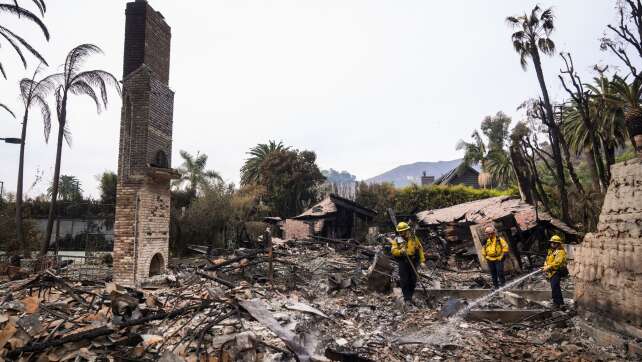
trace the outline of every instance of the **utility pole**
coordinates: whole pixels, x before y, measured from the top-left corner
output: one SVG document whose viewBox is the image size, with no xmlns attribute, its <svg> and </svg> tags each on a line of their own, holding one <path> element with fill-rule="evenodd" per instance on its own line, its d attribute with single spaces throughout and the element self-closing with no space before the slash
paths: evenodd
<svg viewBox="0 0 642 362">
<path fill-rule="evenodd" d="M 0 181 L 0 205 L 3 201 L 3 196 L 4 182 L 2 181 Z"/>
</svg>

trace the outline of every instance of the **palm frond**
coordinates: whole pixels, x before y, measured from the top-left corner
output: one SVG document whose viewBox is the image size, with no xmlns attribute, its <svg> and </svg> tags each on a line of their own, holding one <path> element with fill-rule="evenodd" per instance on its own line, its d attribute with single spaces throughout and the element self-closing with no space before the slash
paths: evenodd
<svg viewBox="0 0 642 362">
<path fill-rule="evenodd" d="M 39 95 L 35 95 L 32 100 L 40 109 L 43 122 L 43 125 L 45 141 L 48 142 L 49 137 L 51 129 L 51 114 L 49 106 L 43 97 Z"/>
<path fill-rule="evenodd" d="M 541 51 L 545 54 L 550 55 L 555 53 L 555 45 L 553 41 L 549 38 L 540 38 L 538 41 L 538 46 Z"/>
<path fill-rule="evenodd" d="M 69 126 L 67 122 L 63 131 L 63 135 L 65 140 L 67 144 L 71 149 L 72 146 L 72 134 Z"/>
<path fill-rule="evenodd" d="M 83 64 L 90 55 L 97 54 L 102 54 L 103 52 L 101 48 L 93 44 L 81 44 L 70 51 L 66 58 L 64 66 L 64 73 L 66 76 L 66 80 L 69 85 L 72 79 L 77 75 L 78 71 Z"/>
<path fill-rule="evenodd" d="M 98 96 L 94 90 L 90 85 L 83 81 L 74 81 L 69 88 L 69 92 L 76 95 L 86 95 L 94 101 L 96 105 L 97 109 L 97 113 L 101 113 L 102 109 L 100 100 Z"/>
<path fill-rule="evenodd" d="M 19 6 L 10 4 L 0 3 L 0 12 L 6 12 L 15 15 L 19 17 L 23 17 L 39 26 L 46 39 L 49 40 L 50 36 L 49 32 L 46 26 L 38 16 L 27 10 Z"/>
<path fill-rule="evenodd" d="M 15 114 L 13 112 L 9 107 L 4 104 L 0 103 L 0 108 L 4 109 L 6 111 L 10 114 L 11 114 L 12 117 L 15 118 Z"/>
<path fill-rule="evenodd" d="M 119 83 L 115 76 L 110 73 L 106 71 L 100 70 L 91 70 L 82 72 L 76 75 L 72 83 L 78 80 L 84 81 L 88 84 L 93 87 L 98 88 L 104 107 L 108 106 L 107 87 L 114 87 L 117 91 L 120 97 L 121 93 L 121 88 Z"/>
<path fill-rule="evenodd" d="M 13 42 L 9 39 L 8 35 L 19 42 L 23 47 L 27 49 L 30 53 L 40 61 L 46 65 L 48 64 L 42 55 L 35 49 L 24 39 L 3 26 L 0 26 L 0 32 L 3 36 L 8 39 L 13 46 Z M 22 59 L 23 57 L 21 50 L 16 50 Z"/>
<path fill-rule="evenodd" d="M 7 40 L 8 42 L 14 49 L 20 58 L 22 63 L 25 68 L 27 67 L 27 63 L 22 51 L 18 45 L 4 30 L 0 25 L 0 36 L 1 36 Z"/>
</svg>

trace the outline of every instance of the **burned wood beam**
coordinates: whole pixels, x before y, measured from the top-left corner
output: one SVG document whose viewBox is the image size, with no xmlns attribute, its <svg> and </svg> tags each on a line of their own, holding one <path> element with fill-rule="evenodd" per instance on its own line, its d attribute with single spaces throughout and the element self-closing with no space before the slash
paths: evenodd
<svg viewBox="0 0 642 362">
<path fill-rule="evenodd" d="M 222 267 L 235 263 L 244 259 L 251 258 L 263 253 L 266 253 L 266 250 L 260 249 L 261 250 L 256 250 L 251 252 L 244 255 L 241 255 L 225 261 L 219 264 L 215 264 L 213 263 L 208 259 L 209 262 L 214 264 L 204 269 L 210 271 L 218 270 Z"/>
<path fill-rule="evenodd" d="M 31 343 L 21 348 L 12 351 L 7 354 L 7 358 L 16 358 L 23 353 L 36 352 L 41 352 L 50 348 L 60 346 L 65 344 L 108 335 L 116 332 L 120 329 L 143 324 L 151 321 L 169 318 L 174 318 L 193 310 L 203 309 L 212 305 L 208 301 L 200 304 L 177 309 L 171 312 L 160 312 L 152 315 L 137 319 L 128 321 L 121 324 L 116 325 L 112 328 L 105 326 L 74 334 L 58 339 L 51 340 L 44 342 Z"/>
<path fill-rule="evenodd" d="M 200 271 L 196 271 L 196 274 L 204 278 L 214 281 L 227 287 L 231 289 L 235 287 L 236 287 L 236 285 L 228 281 L 222 279 L 215 276 L 212 276 L 204 272 Z"/>
</svg>

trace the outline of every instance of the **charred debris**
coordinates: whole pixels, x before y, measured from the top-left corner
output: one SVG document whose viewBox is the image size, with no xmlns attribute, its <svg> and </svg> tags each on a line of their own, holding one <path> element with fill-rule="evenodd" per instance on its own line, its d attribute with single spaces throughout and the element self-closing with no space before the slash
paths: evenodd
<svg viewBox="0 0 642 362">
<path fill-rule="evenodd" d="M 335 238 L 316 234 L 288 240 L 278 237 L 284 222 L 271 218 L 264 234 L 252 249 L 242 248 L 214 255 L 200 254 L 188 259 L 171 260 L 167 273 L 148 278 L 135 288 L 112 283 L 108 267 L 92 265 L 101 263 L 100 259 L 79 263 L 51 260 L 23 267 L 4 265 L 0 305 L 0 356 L 6 360 L 64 361 L 71 360 L 254 361 L 396 361 L 506 359 L 558 360 L 584 355 L 589 359 L 623 358 L 623 351 L 595 346 L 590 337 L 574 325 L 575 310 L 551 311 L 545 280 L 529 280 L 471 309 L 463 318 L 451 318 L 471 301 L 488 294 L 488 281 L 475 258 L 460 250 L 474 247 L 474 233 L 467 239 L 454 238 L 451 230 L 463 230 L 465 224 L 472 230 L 490 220 L 501 226 L 505 220 L 515 220 L 522 242 L 538 232 L 546 232 L 558 222 L 552 219 L 535 222 L 527 217 L 528 209 L 509 199 L 490 199 L 474 213 L 470 205 L 421 213 L 415 218 L 432 262 L 427 272 L 419 272 L 428 289 L 416 292 L 414 307 L 404 306 L 397 284 L 396 262 L 384 254 L 382 244 Z M 328 225 L 341 225 L 340 212 L 325 212 L 324 230 L 334 230 Z M 524 253 L 523 269 L 529 269 L 535 256 Z M 103 268 L 104 273 L 86 273 L 97 268 Z M 572 296 L 570 284 L 565 292 L 567 298 Z"/>
</svg>

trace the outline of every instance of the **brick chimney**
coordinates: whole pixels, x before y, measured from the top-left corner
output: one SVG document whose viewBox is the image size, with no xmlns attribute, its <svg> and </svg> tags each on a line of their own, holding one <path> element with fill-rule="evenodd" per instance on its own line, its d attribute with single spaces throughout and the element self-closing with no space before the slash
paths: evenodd
<svg viewBox="0 0 642 362">
<path fill-rule="evenodd" d="M 123 98 L 121 116 L 115 225 L 113 278 L 116 283 L 133 286 L 139 285 L 145 278 L 164 272 L 167 264 L 168 256 L 170 209 L 170 180 L 179 176 L 171 167 L 172 136 L 174 92 L 168 87 L 169 73 L 171 30 L 160 13 L 151 8 L 146 1 L 138 0 L 127 4 L 126 19 L 123 84 Z"/>
</svg>

